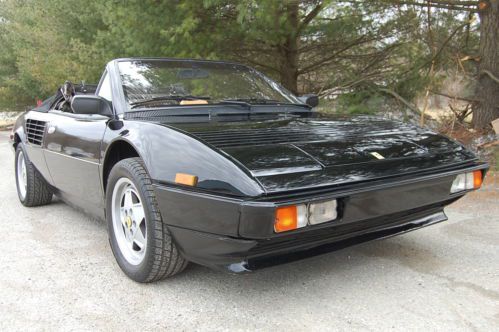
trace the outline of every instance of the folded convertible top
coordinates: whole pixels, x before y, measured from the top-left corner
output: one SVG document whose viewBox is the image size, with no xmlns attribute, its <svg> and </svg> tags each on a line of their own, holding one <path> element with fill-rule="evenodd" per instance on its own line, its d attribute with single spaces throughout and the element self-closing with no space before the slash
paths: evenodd
<svg viewBox="0 0 499 332">
<path fill-rule="evenodd" d="M 57 90 L 56 94 L 51 96 L 43 101 L 41 105 L 33 109 L 40 112 L 48 112 L 48 111 L 53 105 L 55 101 L 61 99 L 62 95 L 60 91 L 60 86 Z M 95 94 L 97 88 L 97 84 L 86 84 L 82 83 L 74 86 L 75 87 L 75 91 L 77 95 L 86 94 Z"/>
</svg>

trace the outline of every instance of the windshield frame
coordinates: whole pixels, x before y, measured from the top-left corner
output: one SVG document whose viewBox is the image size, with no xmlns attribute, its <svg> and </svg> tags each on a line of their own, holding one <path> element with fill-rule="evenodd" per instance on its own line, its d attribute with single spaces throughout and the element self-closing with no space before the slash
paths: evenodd
<svg viewBox="0 0 499 332">
<path fill-rule="evenodd" d="M 152 107 L 147 107 L 133 108 L 131 104 L 126 97 L 125 88 L 120 69 L 120 63 L 125 62 L 166 62 L 201 63 L 219 64 L 231 66 L 236 66 L 242 68 L 252 74 L 257 76 L 261 79 L 273 89 L 283 96 L 287 101 L 274 104 L 260 103 L 251 103 L 252 106 L 259 106 L 274 107 L 285 106 L 296 106 L 301 107 L 306 106 L 299 98 L 280 84 L 257 70 L 249 66 L 235 62 L 225 61 L 190 59 L 168 58 L 126 58 L 122 59 L 117 59 L 112 62 L 115 62 L 113 70 L 115 78 L 114 82 L 116 89 L 112 89 L 119 93 L 122 102 L 120 114 L 131 112 L 136 112 L 142 110 L 149 110 L 154 109 L 159 110 L 163 109 L 196 108 L 213 108 L 214 106 L 227 107 L 231 104 L 217 103 L 194 105 L 160 105 Z"/>
</svg>

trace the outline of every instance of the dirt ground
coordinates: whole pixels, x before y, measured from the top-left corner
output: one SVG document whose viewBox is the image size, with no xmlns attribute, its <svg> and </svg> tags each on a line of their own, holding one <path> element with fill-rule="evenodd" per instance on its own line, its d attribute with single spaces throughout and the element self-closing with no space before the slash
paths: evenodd
<svg viewBox="0 0 499 332">
<path fill-rule="evenodd" d="M 485 187 L 459 201 L 446 209 L 449 221 L 400 236 L 364 244 L 321 256 L 244 275 L 232 275 L 213 271 L 193 264 L 177 277 L 154 284 L 138 284 L 130 280 L 121 272 L 110 250 L 104 225 L 58 201 L 48 206 L 28 209 L 19 204 L 15 189 L 13 154 L 6 141 L 8 133 L 0 132 L 0 208 L 3 228 L 0 245 L 0 331 L 63 330 L 135 330 L 148 331 L 160 329 L 191 330 L 262 330 L 267 331 L 340 330 L 400 330 L 497 331 L 499 327 L 499 176 L 489 176 Z"/>
</svg>

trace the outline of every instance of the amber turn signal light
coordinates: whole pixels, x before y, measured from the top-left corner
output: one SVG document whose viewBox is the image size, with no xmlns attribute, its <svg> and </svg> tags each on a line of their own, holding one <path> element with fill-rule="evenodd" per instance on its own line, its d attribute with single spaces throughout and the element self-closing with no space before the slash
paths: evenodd
<svg viewBox="0 0 499 332">
<path fill-rule="evenodd" d="M 294 230 L 298 228 L 305 227 L 307 224 L 307 209 L 305 205 L 301 204 L 302 205 L 295 205 L 291 206 L 279 207 L 276 210 L 274 225 L 274 229 L 276 233 Z"/>
<path fill-rule="evenodd" d="M 473 172 L 473 185 L 474 189 L 477 189 L 481 187 L 482 183 L 482 171 L 478 170 Z"/>
<path fill-rule="evenodd" d="M 193 175 L 182 173 L 177 173 L 175 179 L 175 183 L 190 186 L 196 186 L 198 181 L 198 177 Z"/>
<path fill-rule="evenodd" d="M 276 214 L 274 226 L 275 232 L 281 232 L 293 230 L 297 228 L 297 210 L 296 206 L 289 206 L 287 207 L 281 207 L 276 209 Z"/>
</svg>

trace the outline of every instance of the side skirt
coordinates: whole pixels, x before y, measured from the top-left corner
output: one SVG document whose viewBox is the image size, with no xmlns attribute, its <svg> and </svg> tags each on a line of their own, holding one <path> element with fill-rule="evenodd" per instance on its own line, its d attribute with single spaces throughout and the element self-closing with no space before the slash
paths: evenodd
<svg viewBox="0 0 499 332">
<path fill-rule="evenodd" d="M 105 210 L 103 207 L 97 206 L 93 203 L 91 203 L 81 199 L 82 198 L 57 190 L 56 189 L 55 195 L 65 203 L 75 209 L 91 217 L 100 221 L 105 222 L 106 218 L 105 217 Z"/>
</svg>

